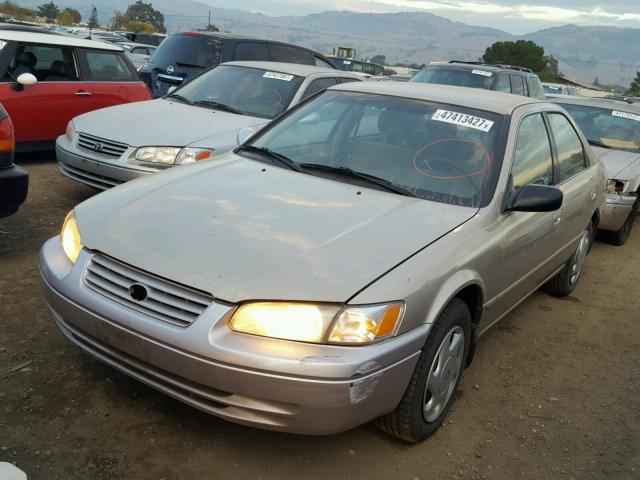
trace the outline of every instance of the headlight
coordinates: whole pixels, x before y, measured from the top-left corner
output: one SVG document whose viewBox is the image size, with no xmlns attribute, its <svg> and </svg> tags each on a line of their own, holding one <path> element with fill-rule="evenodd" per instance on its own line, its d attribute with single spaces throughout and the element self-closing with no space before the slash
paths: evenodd
<svg viewBox="0 0 640 480">
<path fill-rule="evenodd" d="M 83 247 L 80 234 L 74 213 L 71 211 L 66 217 L 62 228 L 61 237 L 61 242 L 64 252 L 72 263 L 75 263 Z"/>
<path fill-rule="evenodd" d="M 191 163 L 209 158 L 213 156 L 214 151 L 210 149 L 170 147 L 141 147 L 134 151 L 130 157 L 141 162 L 158 163 L 168 165 L 177 165 Z"/>
<path fill-rule="evenodd" d="M 65 135 L 67 139 L 71 144 L 75 143 L 77 134 L 74 126 L 73 121 L 69 121 L 67 125 Z"/>
<path fill-rule="evenodd" d="M 192 163 L 198 161 L 204 160 L 212 157 L 215 151 L 210 149 L 194 148 L 186 147 L 181 150 L 178 154 L 175 161 L 176 165 Z"/>
<path fill-rule="evenodd" d="M 625 181 L 617 180 L 613 179 L 609 179 L 607 183 L 607 193 L 614 194 L 619 194 L 624 192 L 629 182 Z"/>
<path fill-rule="evenodd" d="M 270 302 L 262 302 L 241 305 L 231 318 L 230 327 L 234 331 L 275 338 L 316 343 L 322 343 L 326 336 L 329 343 L 346 344 L 368 344 L 394 335 L 404 310 L 404 305 L 399 303 L 361 307 L 348 307 L 341 310 L 340 306 L 302 303 Z"/>
</svg>

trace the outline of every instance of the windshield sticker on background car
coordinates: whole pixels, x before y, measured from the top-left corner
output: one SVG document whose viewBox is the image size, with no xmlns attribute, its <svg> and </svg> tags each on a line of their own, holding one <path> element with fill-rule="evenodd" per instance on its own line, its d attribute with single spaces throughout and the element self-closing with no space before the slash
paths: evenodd
<svg viewBox="0 0 640 480">
<path fill-rule="evenodd" d="M 263 76 L 265 78 L 276 79 L 286 81 L 290 81 L 295 77 L 292 75 L 275 72 L 265 72 Z"/>
<path fill-rule="evenodd" d="M 472 72 L 472 74 L 480 75 L 488 77 L 490 77 L 492 76 L 492 72 L 477 69 L 473 69 Z"/>
<path fill-rule="evenodd" d="M 616 111 L 612 111 L 612 115 L 615 116 L 634 120 L 640 122 L 640 115 L 624 112 Z"/>
<path fill-rule="evenodd" d="M 438 109 L 430 119 L 437 121 L 444 122 L 456 125 L 468 127 L 486 132 L 490 131 L 494 123 L 494 122 L 483 118 L 452 111 Z"/>
</svg>

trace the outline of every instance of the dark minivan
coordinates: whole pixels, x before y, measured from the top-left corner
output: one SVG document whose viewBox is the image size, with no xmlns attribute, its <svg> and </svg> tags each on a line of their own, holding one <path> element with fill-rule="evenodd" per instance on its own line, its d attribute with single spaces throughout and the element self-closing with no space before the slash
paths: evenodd
<svg viewBox="0 0 640 480">
<path fill-rule="evenodd" d="M 172 86 L 177 86 L 199 74 L 206 69 L 230 61 L 267 61 L 313 65 L 330 68 L 336 68 L 325 57 L 311 50 L 290 44 L 219 32 L 183 32 L 168 36 L 160 45 L 147 64 L 139 70 L 139 74 L 151 90 L 154 97 L 164 96 Z"/>
</svg>

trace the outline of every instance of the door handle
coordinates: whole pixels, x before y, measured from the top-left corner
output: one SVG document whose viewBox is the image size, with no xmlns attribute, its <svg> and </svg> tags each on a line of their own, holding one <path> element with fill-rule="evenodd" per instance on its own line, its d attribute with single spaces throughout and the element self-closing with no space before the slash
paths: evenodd
<svg viewBox="0 0 640 480">
<path fill-rule="evenodd" d="M 93 92 L 83 91 L 82 90 L 75 93 L 76 96 L 91 96 Z"/>
</svg>

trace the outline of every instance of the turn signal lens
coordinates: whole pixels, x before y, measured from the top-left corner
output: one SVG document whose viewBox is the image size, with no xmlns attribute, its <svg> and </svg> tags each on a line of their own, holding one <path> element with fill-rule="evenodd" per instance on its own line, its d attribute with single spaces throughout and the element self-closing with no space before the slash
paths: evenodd
<svg viewBox="0 0 640 480">
<path fill-rule="evenodd" d="M 181 150 L 176 157 L 175 164 L 185 164 L 192 163 L 203 160 L 213 157 L 214 153 L 213 149 L 208 149 L 194 148 L 186 147 Z"/>
<path fill-rule="evenodd" d="M 628 183 L 628 182 L 613 179 L 609 179 L 607 183 L 607 193 L 613 194 L 618 193 L 622 193 L 625 189 Z"/>
<path fill-rule="evenodd" d="M 349 307 L 341 312 L 329 336 L 328 343 L 347 344 L 369 344 L 391 336 L 396 332 L 404 312 L 404 304 L 400 303 L 392 303 L 394 304 L 377 305 L 362 307 Z"/>
<path fill-rule="evenodd" d="M 66 217 L 62 228 L 61 237 L 61 243 L 65 253 L 71 262 L 75 264 L 78 257 L 83 247 L 80 234 L 74 213 L 71 211 Z"/>
</svg>

